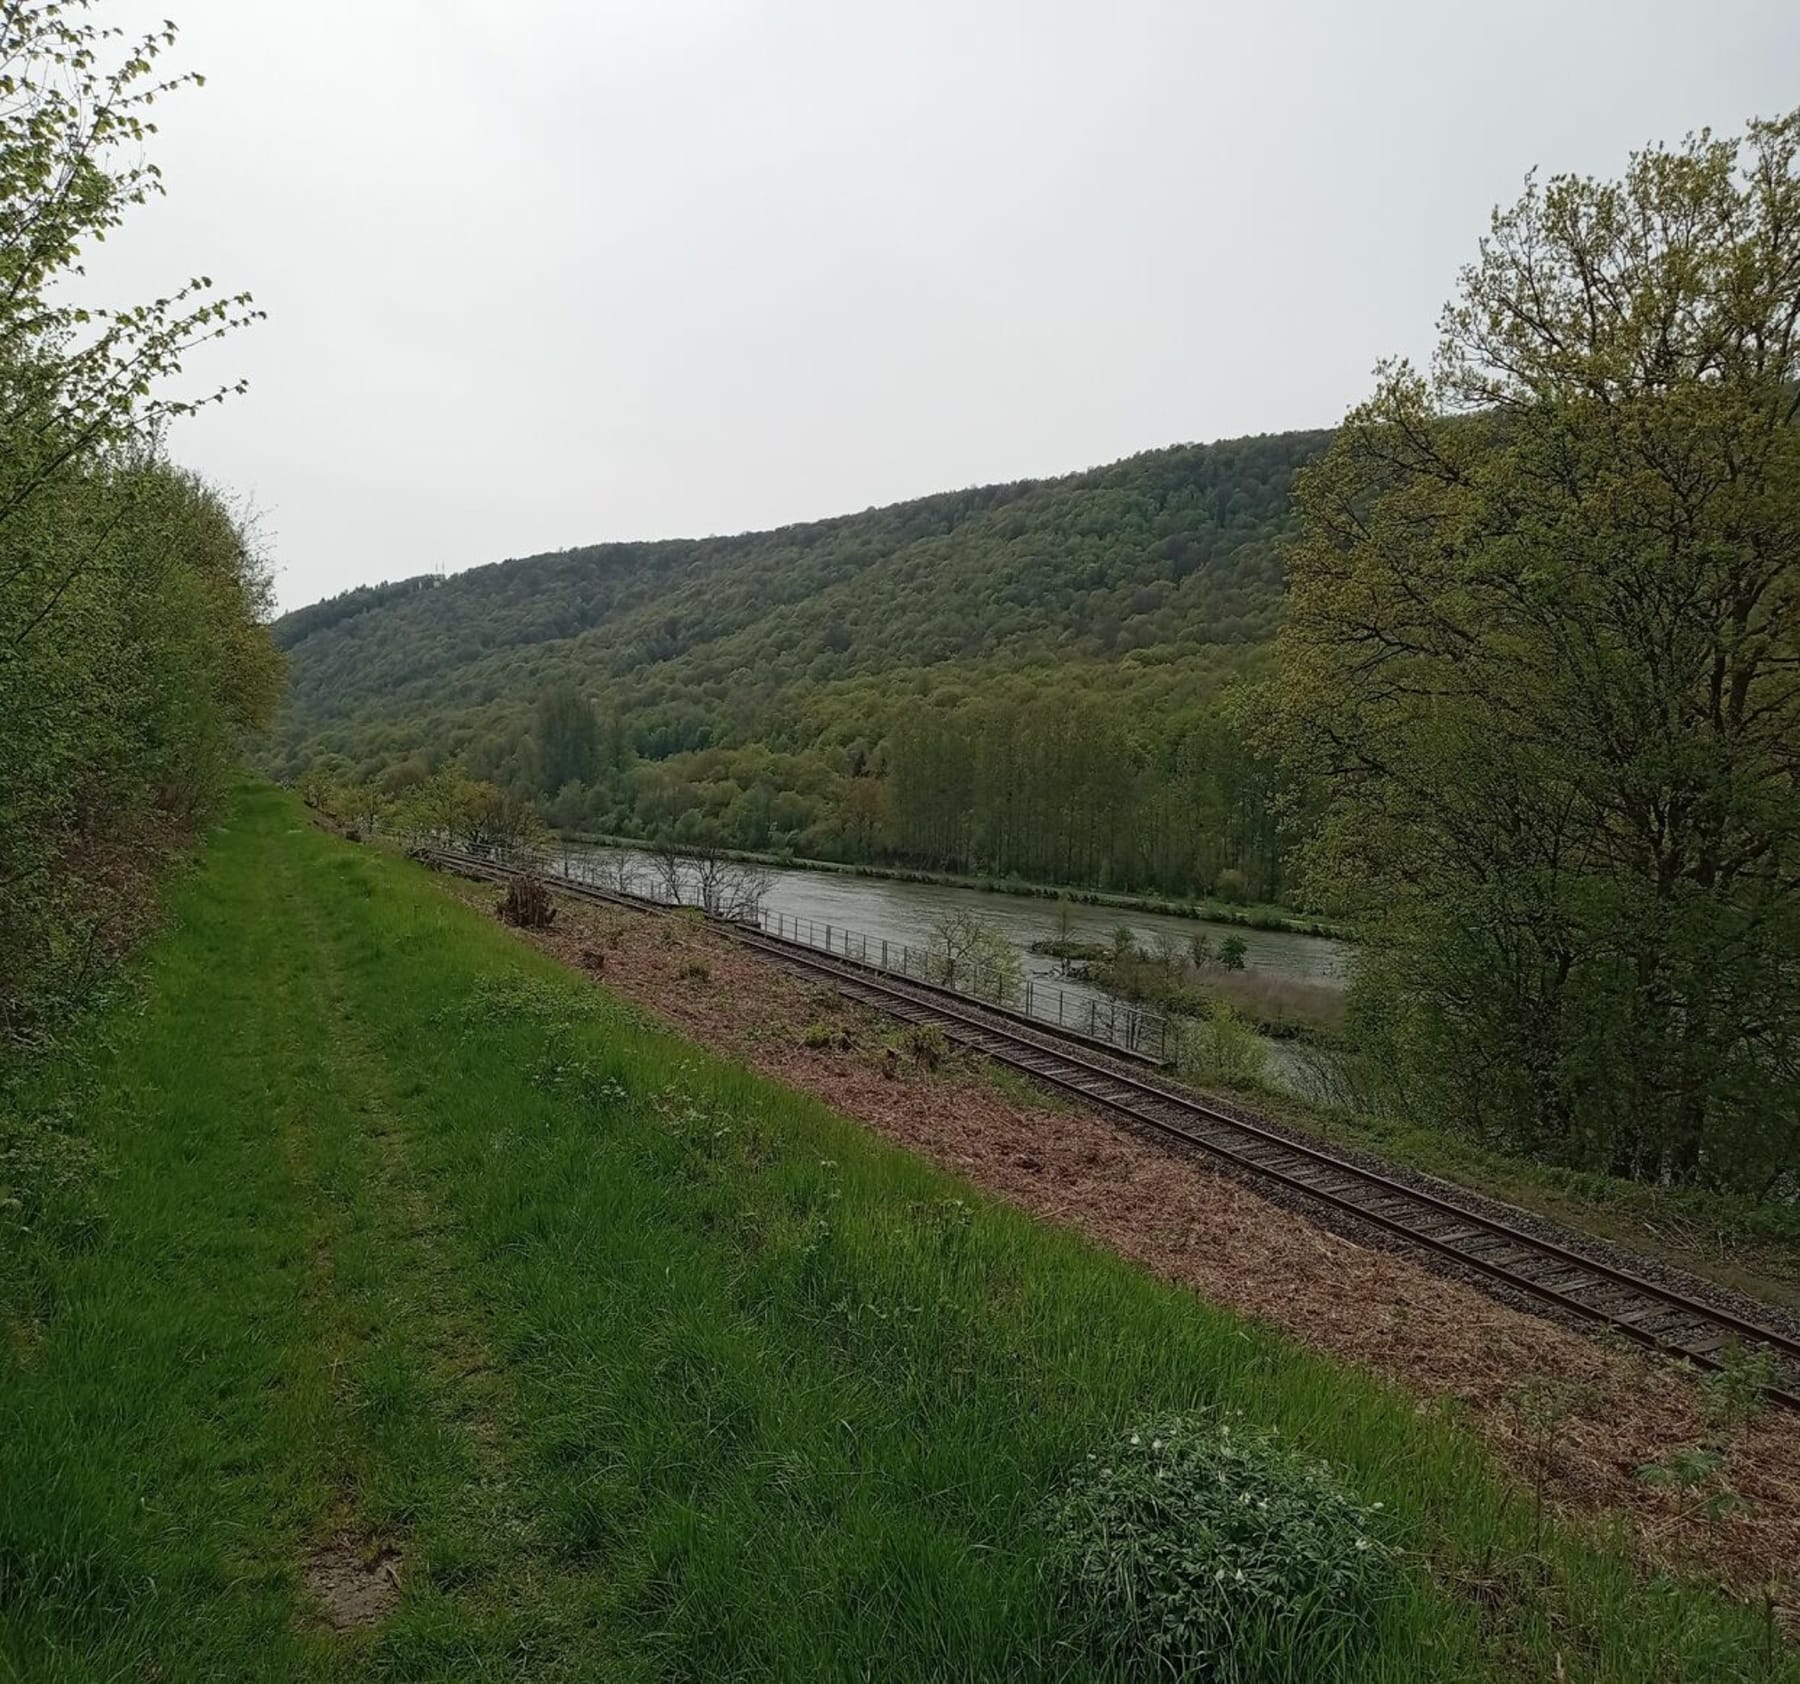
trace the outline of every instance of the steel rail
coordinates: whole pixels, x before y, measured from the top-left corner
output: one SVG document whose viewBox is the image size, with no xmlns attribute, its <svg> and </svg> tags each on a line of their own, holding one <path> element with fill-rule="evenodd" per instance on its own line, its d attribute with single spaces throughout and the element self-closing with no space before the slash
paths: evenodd
<svg viewBox="0 0 1800 1684">
<path fill-rule="evenodd" d="M 1800 1411 L 1800 1343 L 1787 1335 L 1323 1150 L 1215 1109 L 1202 1101 L 1018 1032 L 941 1000 L 915 997 L 908 982 L 877 976 L 759 931 L 738 930 L 739 939 L 783 962 L 837 978 L 845 990 L 903 1018 L 919 1012 L 950 1021 L 953 1038 L 1044 1082 L 1228 1161 L 1234 1166 L 1385 1231 L 1588 1321 L 1607 1326 L 1648 1347 L 1719 1372 L 1728 1366 L 1717 1354 L 1736 1341 L 1765 1348 L 1790 1371 L 1791 1379 L 1763 1388 L 1771 1399 Z M 1159 1106 L 1204 1122 L 1204 1133 L 1156 1112 Z M 1425 1226 L 1403 1219 L 1407 1211 L 1425 1217 Z M 1492 1242 L 1500 1242 L 1492 1256 L 1478 1250 Z M 1502 1248 L 1524 1254 L 1506 1261 Z M 1293 1172 L 1297 1163 L 1316 1177 Z"/>
</svg>

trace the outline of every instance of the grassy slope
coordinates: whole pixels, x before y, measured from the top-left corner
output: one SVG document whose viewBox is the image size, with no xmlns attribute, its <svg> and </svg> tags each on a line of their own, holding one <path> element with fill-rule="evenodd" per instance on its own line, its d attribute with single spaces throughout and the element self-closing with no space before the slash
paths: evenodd
<svg viewBox="0 0 1800 1684">
<path fill-rule="evenodd" d="M 1337 1462 L 1366 1497 L 1385 1499 L 1399 1541 L 1501 1592 L 1478 1606 L 1419 1581 L 1390 1611 L 1368 1678 L 1550 1677 L 1631 1679 L 1768 1677 L 1755 1622 L 1697 1592 L 1636 1585 L 1618 1561 L 1552 1532 L 1534 1552 L 1528 1502 L 1507 1501 L 1455 1426 L 965 1191 L 805 1100 L 651 1031 L 445 897 L 413 866 L 312 832 L 286 797 L 254 790 L 178 898 L 176 926 L 148 955 L 145 1005 L 106 1024 L 111 1043 L 45 1077 L 39 1103 L 75 1097 L 108 1173 L 53 1197 L 5 1262 L 11 1313 L 0 1369 L 0 1672 L 23 1678 L 1085 1676 L 1084 1656 L 1062 1642 L 1042 1568 L 1041 1503 L 1061 1474 L 1118 1425 L 1178 1407 L 1239 1406 Z M 405 1599 L 380 1630 L 338 1639 L 307 1624 L 297 1568 L 309 1547 L 344 1529 L 404 1548 Z"/>
</svg>

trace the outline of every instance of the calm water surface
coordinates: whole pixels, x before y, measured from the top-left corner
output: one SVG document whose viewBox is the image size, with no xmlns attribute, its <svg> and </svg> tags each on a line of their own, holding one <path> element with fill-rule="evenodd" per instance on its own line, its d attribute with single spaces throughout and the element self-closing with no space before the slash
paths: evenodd
<svg viewBox="0 0 1800 1684">
<path fill-rule="evenodd" d="M 1054 901 L 980 889 L 898 881 L 798 868 L 770 868 L 770 884 L 762 906 L 802 939 L 823 945 L 829 927 L 832 947 L 841 951 L 847 931 L 855 953 L 858 939 L 867 942 L 870 958 L 879 962 L 884 941 L 896 966 L 900 947 L 928 945 L 934 924 L 947 915 L 967 910 L 1009 937 L 1021 951 L 1025 969 L 1042 1001 L 1045 988 L 1063 989 L 1072 1015 L 1100 993 L 1073 979 L 1063 979 L 1059 961 L 1030 951 L 1031 943 L 1056 937 L 1060 911 Z M 1152 950 L 1159 939 L 1172 940 L 1184 953 L 1193 935 L 1204 933 L 1214 945 L 1233 934 L 1246 942 L 1245 969 L 1327 987 L 1344 987 L 1351 947 L 1335 939 L 1253 929 L 1219 922 L 1071 903 L 1067 909 L 1072 938 L 1104 944 L 1121 924 L 1131 929 L 1139 945 Z M 654 879 L 648 858 L 627 850 L 571 847 L 569 858 L 607 870 L 622 856 L 646 890 Z M 1294 1082 L 1300 1067 L 1282 1043 L 1267 1043 L 1273 1075 Z"/>
<path fill-rule="evenodd" d="M 1055 901 L 980 889 L 907 882 L 798 868 L 770 868 L 771 884 L 763 905 L 772 914 L 813 921 L 821 941 L 827 924 L 836 935 L 845 929 L 879 943 L 926 944 L 938 919 L 966 909 L 1009 936 L 1025 954 L 1029 975 L 1053 976 L 1060 968 L 1055 960 L 1029 953 L 1030 943 L 1055 937 L 1059 913 Z M 1071 903 L 1067 911 L 1074 940 L 1105 943 L 1121 923 L 1129 927 L 1141 946 L 1151 949 L 1159 937 L 1174 941 L 1184 953 L 1194 934 L 1203 932 L 1214 945 L 1234 934 L 1246 941 L 1246 969 L 1322 985 L 1343 987 L 1350 945 L 1334 939 L 1255 929 L 1218 922 Z M 570 849 L 574 857 L 617 858 L 618 850 Z M 646 858 L 625 853 L 644 882 L 652 877 Z"/>
</svg>

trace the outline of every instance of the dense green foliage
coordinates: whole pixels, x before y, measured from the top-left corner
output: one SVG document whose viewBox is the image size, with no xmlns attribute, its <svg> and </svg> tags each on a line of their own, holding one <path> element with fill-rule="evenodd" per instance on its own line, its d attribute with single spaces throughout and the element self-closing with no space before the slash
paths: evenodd
<svg viewBox="0 0 1800 1684">
<path fill-rule="evenodd" d="M 152 68 L 172 29 L 132 46 L 85 23 L 85 7 L 33 2 L 6 7 L 0 35 L 0 1056 L 48 1030 L 89 985 L 139 907 L 147 854 L 160 842 L 190 831 L 222 792 L 244 730 L 269 718 L 280 666 L 262 623 L 267 606 L 265 574 L 230 509 L 214 492 L 163 462 L 156 444 L 161 423 L 195 404 L 158 395 L 188 349 L 244 318 L 246 300 L 212 301 L 200 280 L 151 305 L 110 312 L 65 301 L 83 251 L 157 188 L 154 166 L 141 160 L 146 107 L 161 90 Z"/>
<path fill-rule="evenodd" d="M 1333 806 L 1314 858 L 1323 889 L 1377 908 L 1381 944 L 1361 977 L 1355 1023 L 1394 1093 L 1419 1112 L 1554 1161 L 1628 1176 L 1794 1196 L 1800 1182 L 1800 432 L 1800 114 L 1726 142 L 1706 136 L 1636 156 L 1620 184 L 1559 177 L 1499 215 L 1446 320 L 1430 378 L 1396 366 L 1300 485 L 1305 532 L 1294 553 L 1275 731 L 1304 772 L 1328 779 Z"/>
<path fill-rule="evenodd" d="M 57 1684 L 94 1679 L 996 1679 L 1119 1676 L 1059 1609 L 1054 1501 L 1133 1422 L 1199 1413 L 1271 1428 L 1364 1506 L 1383 1501 L 1379 1538 L 1407 1552 L 1340 1680 L 1568 1679 L 1586 1684 L 1792 1679 L 1793 1657 L 1765 1646 L 1762 1617 L 1703 1590 L 1639 1578 L 1625 1554 L 1533 1518 L 1451 1417 L 1305 1352 L 935 1173 L 808 1100 L 653 1031 L 398 858 L 323 835 L 289 796 L 249 790 L 146 957 L 142 1004 L 95 1024 L 91 1043 L 41 1071 L 9 1129 L 59 1143 L 32 1156 L 29 1224 L 0 1210 L 0 1675 Z M 373 1629 L 332 1634 L 304 1588 L 312 1553 L 343 1539 L 356 1560 L 397 1552 L 398 1602 Z M 1303 1595 L 1305 1516 L 1229 1546 Z M 1287 1505 L 1292 1480 L 1246 1467 L 1236 1491 Z M 1146 1645 L 1126 1624 L 1096 1635 L 1127 1653 Z M 1319 1523 L 1330 1572 L 1341 1508 Z M 228 1022 L 229 1056 L 199 1056 Z"/>
<path fill-rule="evenodd" d="M 289 780 L 313 770 L 398 793 L 446 762 L 538 799 L 555 824 L 858 861 L 880 860 L 1187 895 L 1215 889 L 1273 899 L 1283 886 L 1274 771 L 1245 748 L 1229 694 L 1232 680 L 1255 673 L 1278 616 L 1291 475 L 1324 447 L 1324 434 L 1303 433 L 1160 451 L 1082 475 L 954 493 L 767 533 L 685 542 L 603 545 L 350 593 L 283 618 L 276 636 L 293 654 L 293 685 L 271 765 Z"/>
</svg>

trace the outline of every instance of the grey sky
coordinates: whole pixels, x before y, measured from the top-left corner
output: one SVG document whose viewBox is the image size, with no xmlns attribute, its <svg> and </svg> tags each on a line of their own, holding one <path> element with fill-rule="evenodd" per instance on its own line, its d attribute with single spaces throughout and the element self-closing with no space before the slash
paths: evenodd
<svg viewBox="0 0 1800 1684">
<path fill-rule="evenodd" d="M 165 0 L 184 32 L 179 57 L 209 80 L 165 109 L 157 148 L 172 194 L 116 237 L 95 277 L 128 297 L 198 270 L 254 291 L 271 316 L 197 372 L 251 377 L 252 393 L 178 431 L 175 452 L 262 506 L 287 607 L 363 582 L 599 540 L 741 530 L 860 508 L 946 487 L 1066 471 L 1176 441 L 1335 422 L 1381 355 L 1427 351 L 1434 318 L 1496 201 L 1512 199 L 1528 166 L 1614 174 L 1632 145 L 1800 103 L 1800 7 L 1787 0 L 1526 0 L 1512 5 L 1000 0 L 798 3 L 397 0 Z"/>
</svg>

